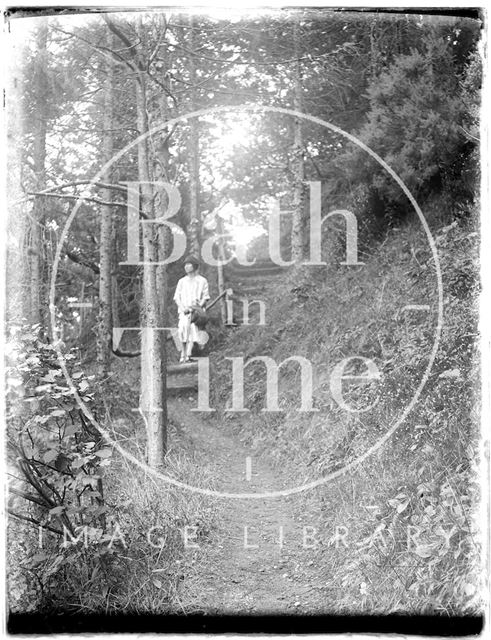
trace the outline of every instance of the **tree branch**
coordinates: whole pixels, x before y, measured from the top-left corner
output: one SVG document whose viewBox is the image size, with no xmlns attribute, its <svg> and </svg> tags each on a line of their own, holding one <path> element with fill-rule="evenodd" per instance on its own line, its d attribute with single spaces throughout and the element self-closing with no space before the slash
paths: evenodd
<svg viewBox="0 0 491 640">
<path fill-rule="evenodd" d="M 175 106 L 178 106 L 178 102 L 174 95 L 173 95 L 167 87 L 154 76 L 151 74 L 149 70 L 145 71 L 149 77 L 165 92 L 167 96 L 171 98 L 174 102 Z"/>
<path fill-rule="evenodd" d="M 78 264 L 88 268 L 92 270 L 95 274 L 100 274 L 100 270 L 98 266 L 94 263 L 86 259 L 79 256 L 73 252 L 66 250 L 65 253 L 68 258 L 72 261 Z"/>
<path fill-rule="evenodd" d="M 125 193 L 127 192 L 127 188 L 120 185 L 106 183 L 100 182 L 94 182 L 90 180 L 80 180 L 61 184 L 50 187 L 44 190 L 36 193 L 40 195 L 44 195 L 44 194 L 74 186 L 77 186 L 89 184 L 93 184 L 96 186 L 101 188 L 112 189 Z"/>
<path fill-rule="evenodd" d="M 126 206 L 125 203 L 103 201 L 97 198 L 89 197 L 90 196 L 61 194 L 41 192 L 27 192 L 27 195 L 32 196 L 37 196 L 52 197 L 61 199 L 78 200 L 80 199 L 97 204 L 107 206 L 122 207 Z"/>
<path fill-rule="evenodd" d="M 462 126 L 460 125 L 458 125 L 459 130 L 461 130 L 466 137 L 471 140 L 478 142 L 480 142 L 480 138 L 476 137 L 473 135 Z"/>
<path fill-rule="evenodd" d="M 182 49 L 184 51 L 201 59 L 222 64 L 244 65 L 259 66 L 272 66 L 285 65 L 298 62 L 304 60 L 312 61 L 324 57 L 328 56 L 332 53 L 329 52 L 315 56 L 307 55 L 308 56 L 297 57 L 285 60 L 281 60 L 270 62 L 244 61 L 239 61 L 236 59 L 225 59 L 215 58 L 198 54 L 190 50 L 181 44 L 172 44 L 173 47 Z"/>
<path fill-rule="evenodd" d="M 51 506 L 36 496 L 15 488 L 16 487 L 9 487 L 9 493 L 13 494 L 35 503 L 45 508 L 51 508 Z"/>
<path fill-rule="evenodd" d="M 115 24 L 109 17 L 108 15 L 103 13 L 102 16 L 103 19 L 106 23 L 108 27 L 123 43 L 131 53 L 131 55 L 135 56 L 133 49 L 135 45 L 131 43 L 131 42 L 127 37 Z"/>
<path fill-rule="evenodd" d="M 165 26 L 165 28 L 161 29 L 159 35 L 157 42 L 154 48 L 149 57 L 147 65 L 146 70 L 149 71 L 151 65 L 157 54 L 163 39 L 164 39 L 167 32 L 168 26 L 167 22 L 164 15 L 163 17 Z"/>
<path fill-rule="evenodd" d="M 52 532 L 60 536 L 63 536 L 63 532 L 48 525 L 43 524 L 39 521 L 29 517 L 19 514 L 15 512 L 9 508 L 8 511 L 11 515 L 19 519 L 33 524 L 39 527 L 39 526 Z"/>
<path fill-rule="evenodd" d="M 65 34 L 78 39 L 87 44 L 99 53 L 106 55 L 110 55 L 115 58 L 121 63 L 126 66 L 130 68 L 130 71 L 137 72 L 137 70 L 132 63 L 126 60 L 116 52 L 104 46 L 100 45 L 96 45 L 84 38 L 77 34 L 74 34 L 64 30 L 59 27 L 53 27 L 55 31 L 58 31 Z"/>
</svg>

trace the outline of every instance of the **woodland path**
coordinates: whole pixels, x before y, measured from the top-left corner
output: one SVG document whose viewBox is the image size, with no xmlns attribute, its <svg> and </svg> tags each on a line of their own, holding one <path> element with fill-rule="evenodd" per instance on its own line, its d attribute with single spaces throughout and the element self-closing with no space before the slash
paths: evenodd
<svg viewBox="0 0 491 640">
<path fill-rule="evenodd" d="M 322 613 L 329 609 L 328 581 L 319 568 L 318 556 L 326 551 L 322 544 L 316 549 L 304 547 L 304 527 L 315 527 L 321 532 L 318 498 L 313 493 L 268 498 L 205 498 L 213 501 L 218 513 L 218 529 L 212 532 L 209 541 L 200 543 L 200 549 L 186 549 L 180 595 L 181 612 L 215 614 L 283 614 Z M 252 453 L 228 427 L 217 420 L 204 419 L 191 410 L 196 404 L 195 397 L 197 366 L 188 366 L 187 370 L 168 376 L 168 386 L 173 390 L 168 407 L 171 422 L 186 440 L 191 450 L 199 453 L 199 463 L 212 472 L 218 490 L 231 493 L 262 493 L 291 487 L 287 469 L 279 470 L 263 456 L 254 456 L 249 479 L 246 474 L 246 459 Z M 233 263 L 227 267 L 226 285 L 234 290 L 234 321 L 241 324 L 241 296 L 251 300 L 260 299 L 276 284 L 275 279 L 284 270 L 273 263 L 262 261 L 248 268 Z M 258 318 L 251 308 L 251 322 Z M 305 545 L 312 544 L 311 538 L 306 538 Z"/>
<path fill-rule="evenodd" d="M 186 613 L 229 614 L 261 613 L 265 614 L 298 613 L 321 613 L 330 607 L 325 578 L 319 570 L 317 559 L 321 549 L 303 548 L 303 526 L 316 526 L 318 514 L 306 512 L 306 502 L 302 493 L 286 497 L 253 499 L 213 497 L 218 513 L 218 529 L 212 533 L 211 541 L 200 543 L 200 548 L 185 550 L 182 588 L 179 596 L 182 608 Z M 218 489 L 234 493 L 271 491 L 287 486 L 288 478 L 280 476 L 264 458 L 255 459 L 250 480 L 247 480 L 245 462 L 247 451 L 239 440 L 213 421 L 203 420 L 190 410 L 194 402 L 187 398 L 173 398 L 169 404 L 170 417 L 178 429 L 184 430 L 194 450 L 200 452 L 200 459 L 205 467 L 214 469 Z M 249 545 L 257 545 L 257 548 L 245 548 L 245 534 Z M 280 544 L 280 527 L 283 527 L 283 545 Z M 315 505 L 311 499 L 307 504 Z"/>
</svg>

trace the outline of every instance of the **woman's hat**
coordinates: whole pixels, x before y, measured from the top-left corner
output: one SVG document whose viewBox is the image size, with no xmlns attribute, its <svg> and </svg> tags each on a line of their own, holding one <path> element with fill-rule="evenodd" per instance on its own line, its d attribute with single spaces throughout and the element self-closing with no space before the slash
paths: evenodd
<svg viewBox="0 0 491 640">
<path fill-rule="evenodd" d="M 191 264 L 196 268 L 200 267 L 199 266 L 199 261 L 196 257 L 192 256 L 188 256 L 184 261 L 184 264 Z"/>
</svg>

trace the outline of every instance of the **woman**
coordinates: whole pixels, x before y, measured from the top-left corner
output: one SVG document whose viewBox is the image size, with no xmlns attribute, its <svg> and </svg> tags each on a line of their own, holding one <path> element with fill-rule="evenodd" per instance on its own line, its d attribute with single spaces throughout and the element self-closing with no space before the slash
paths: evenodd
<svg viewBox="0 0 491 640">
<path fill-rule="evenodd" d="M 194 342 L 202 343 L 204 339 L 203 333 L 207 336 L 206 332 L 200 331 L 192 319 L 193 308 L 197 307 L 203 309 L 210 298 L 208 283 L 206 279 L 198 273 L 199 269 L 199 263 L 197 259 L 193 257 L 187 257 L 184 263 L 184 267 L 186 275 L 178 281 L 174 297 L 176 303 L 178 308 L 179 318 L 178 329 L 179 339 L 181 343 L 181 352 L 180 363 L 191 362 L 191 354 Z"/>
</svg>

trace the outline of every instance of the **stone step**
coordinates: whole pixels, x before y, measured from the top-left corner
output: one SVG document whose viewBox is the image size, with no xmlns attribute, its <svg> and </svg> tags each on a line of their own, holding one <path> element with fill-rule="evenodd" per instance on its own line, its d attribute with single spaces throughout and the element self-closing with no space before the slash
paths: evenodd
<svg viewBox="0 0 491 640">
<path fill-rule="evenodd" d="M 235 321 L 235 324 L 227 324 L 223 325 L 225 329 L 229 329 L 238 328 L 244 326 L 248 326 L 250 327 L 255 326 L 259 326 L 254 322 L 254 318 L 250 318 L 249 320 L 249 324 L 245 325 L 242 321 L 238 320 Z"/>
<path fill-rule="evenodd" d="M 175 375 L 180 375 L 188 373 L 193 373 L 197 372 L 198 368 L 198 362 L 190 362 L 192 363 L 173 364 L 167 365 L 167 374 L 170 375 L 174 374 Z"/>
<path fill-rule="evenodd" d="M 264 287 L 250 286 L 246 286 L 239 284 L 236 286 L 231 286 L 233 293 L 233 297 L 245 295 L 253 295 L 265 293 L 268 290 Z"/>
<path fill-rule="evenodd" d="M 187 375 L 171 375 L 167 377 L 167 392 L 169 396 L 174 396 L 187 393 L 193 393 L 197 391 L 198 385 L 197 375 L 187 373 Z"/>
<path fill-rule="evenodd" d="M 284 274 L 284 268 L 278 266 L 274 267 L 271 267 L 260 269 L 253 267 L 245 267 L 233 269 L 225 269 L 225 276 L 227 280 L 232 280 L 240 278 L 259 278 L 270 279 L 278 276 Z"/>
<path fill-rule="evenodd" d="M 187 396 L 192 395 L 196 393 L 198 388 L 197 383 L 195 385 L 175 386 L 167 386 L 167 397 L 174 397 L 186 395 Z"/>
<path fill-rule="evenodd" d="M 272 279 L 268 281 L 264 279 L 253 279 L 241 278 L 237 277 L 227 281 L 227 288 L 243 287 L 254 288 L 260 288 L 269 289 L 272 287 L 277 285 L 277 279 Z"/>
<path fill-rule="evenodd" d="M 227 269 L 241 269 L 254 267 L 255 268 L 278 268 L 281 266 L 269 259 L 256 259 L 255 263 L 249 267 L 241 264 L 235 258 L 229 262 L 225 267 Z"/>
</svg>

